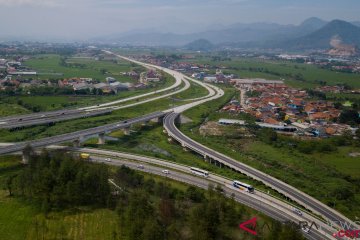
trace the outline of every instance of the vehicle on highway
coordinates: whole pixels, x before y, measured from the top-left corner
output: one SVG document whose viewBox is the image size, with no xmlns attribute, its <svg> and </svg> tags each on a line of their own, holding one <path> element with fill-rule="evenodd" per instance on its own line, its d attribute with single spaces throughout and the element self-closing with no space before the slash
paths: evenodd
<svg viewBox="0 0 360 240">
<path fill-rule="evenodd" d="M 90 154 L 84 153 L 80 153 L 80 158 L 84 160 L 89 160 L 90 158 Z"/>
<path fill-rule="evenodd" d="M 164 169 L 163 171 L 162 169 L 162 173 L 166 174 L 170 174 L 169 170 Z"/>
<path fill-rule="evenodd" d="M 111 159 L 109 158 L 105 158 L 105 161 L 110 162 L 111 162 Z"/>
<path fill-rule="evenodd" d="M 142 165 L 138 165 L 137 168 L 142 169 L 144 169 L 144 166 Z"/>
<path fill-rule="evenodd" d="M 301 229 L 302 231 L 308 234 L 309 234 L 310 230 L 311 229 L 305 226 L 302 226 Z"/>
<path fill-rule="evenodd" d="M 190 171 L 191 173 L 197 175 L 205 177 L 209 177 L 209 173 L 206 171 L 198 168 L 192 167 L 191 166 Z"/>
<path fill-rule="evenodd" d="M 297 208 L 293 208 L 293 212 L 299 215 L 300 216 L 302 216 L 302 212 L 298 209 Z"/>
<path fill-rule="evenodd" d="M 254 193 L 254 188 L 252 186 L 245 183 L 240 182 L 240 181 L 235 180 L 233 181 L 233 185 L 236 189 L 237 188 L 241 190 L 245 190 L 245 191 L 250 193 Z"/>
</svg>

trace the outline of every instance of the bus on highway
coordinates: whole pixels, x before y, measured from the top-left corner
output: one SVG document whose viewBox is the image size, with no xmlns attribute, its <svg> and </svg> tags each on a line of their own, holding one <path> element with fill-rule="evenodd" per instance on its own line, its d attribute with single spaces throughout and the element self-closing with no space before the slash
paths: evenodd
<svg viewBox="0 0 360 240">
<path fill-rule="evenodd" d="M 191 173 L 197 175 L 205 177 L 208 177 L 209 175 L 210 174 L 206 171 L 198 168 L 192 167 L 191 166 L 190 171 Z"/>
<path fill-rule="evenodd" d="M 233 186 L 236 188 L 243 190 L 245 190 L 250 193 L 254 193 L 254 188 L 250 185 L 246 184 L 236 180 L 233 181 Z"/>
</svg>

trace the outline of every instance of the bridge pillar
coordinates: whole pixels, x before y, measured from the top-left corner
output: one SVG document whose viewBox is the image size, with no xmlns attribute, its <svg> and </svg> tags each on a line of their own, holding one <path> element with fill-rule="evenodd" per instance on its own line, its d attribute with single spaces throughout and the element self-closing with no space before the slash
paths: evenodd
<svg viewBox="0 0 360 240">
<path fill-rule="evenodd" d="M 124 135 L 130 135 L 130 127 L 126 127 L 123 129 Z"/>
<path fill-rule="evenodd" d="M 76 149 L 77 148 L 81 147 L 81 145 L 83 141 L 83 137 L 79 137 L 79 138 L 73 141 L 73 145 Z"/>
<path fill-rule="evenodd" d="M 164 116 L 160 117 L 154 119 L 156 123 L 157 122 L 158 124 L 162 124 L 164 119 Z"/>
<path fill-rule="evenodd" d="M 30 154 L 26 152 L 23 151 L 22 154 L 22 163 L 24 164 L 28 164 L 30 159 Z"/>
<path fill-rule="evenodd" d="M 105 133 L 100 133 L 98 137 L 98 144 L 100 145 L 104 145 L 105 143 Z"/>
<path fill-rule="evenodd" d="M 146 121 L 141 124 L 143 126 L 147 126 L 149 123 L 149 121 Z"/>
<path fill-rule="evenodd" d="M 181 118 L 179 114 L 175 119 L 174 122 L 176 124 L 181 124 Z"/>
</svg>

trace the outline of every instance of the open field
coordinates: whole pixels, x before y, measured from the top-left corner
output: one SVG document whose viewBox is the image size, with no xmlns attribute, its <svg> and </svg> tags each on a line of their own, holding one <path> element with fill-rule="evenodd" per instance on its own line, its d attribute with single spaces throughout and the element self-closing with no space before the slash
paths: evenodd
<svg viewBox="0 0 360 240">
<path fill-rule="evenodd" d="M 199 58 L 190 61 L 200 64 L 207 64 L 213 66 L 224 66 L 230 69 L 222 70 L 226 73 L 234 73 L 238 75 L 242 78 L 255 78 L 278 79 L 282 78 L 286 80 L 285 82 L 294 87 L 303 88 L 311 88 L 319 85 L 319 81 L 326 81 L 328 85 L 347 84 L 355 88 L 360 88 L 360 74 L 340 73 L 319 68 L 315 66 L 305 64 L 285 62 L 286 61 L 271 61 L 237 58 L 235 58 L 231 61 L 227 61 L 217 62 L 213 61 L 209 58 Z M 300 76 L 304 79 L 296 79 L 296 75 Z"/>
<path fill-rule="evenodd" d="M 36 76 L 40 79 L 51 79 L 79 77 L 98 79 L 99 80 L 104 81 L 106 77 L 113 77 L 117 79 L 122 82 L 133 82 L 133 80 L 126 76 L 120 76 L 120 72 L 126 72 L 130 71 L 134 68 L 139 68 L 145 70 L 144 68 L 132 64 L 123 60 L 117 60 L 117 62 L 100 60 L 77 58 L 78 59 L 70 58 L 65 61 L 70 66 L 64 65 L 66 66 L 61 65 L 61 56 L 57 55 L 39 55 L 25 62 L 25 65 L 37 71 L 40 75 Z M 78 65 L 71 64 L 76 62 Z"/>
<path fill-rule="evenodd" d="M 21 106 L 20 106 L 17 104 L 1 103 L 0 101 L 0 117 L 5 116 L 12 115 L 16 115 L 30 113 L 30 111 Z"/>
</svg>

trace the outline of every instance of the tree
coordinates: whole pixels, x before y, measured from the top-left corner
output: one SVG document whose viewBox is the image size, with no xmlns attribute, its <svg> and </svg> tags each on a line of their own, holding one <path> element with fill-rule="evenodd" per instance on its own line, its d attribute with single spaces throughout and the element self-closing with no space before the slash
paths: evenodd
<svg viewBox="0 0 360 240">
<path fill-rule="evenodd" d="M 16 176 L 12 175 L 8 177 L 6 181 L 6 187 L 9 193 L 9 196 L 12 196 L 13 194 L 12 190 L 13 188 L 13 181 Z"/>
<path fill-rule="evenodd" d="M 258 136 L 260 140 L 266 143 L 271 144 L 277 141 L 277 133 L 273 130 L 269 128 L 263 128 L 258 131 Z"/>
<path fill-rule="evenodd" d="M 358 139 L 360 139 L 360 128 L 356 130 L 355 134 Z"/>
<path fill-rule="evenodd" d="M 356 110 L 352 109 L 346 109 L 342 111 L 339 117 L 339 122 L 342 123 L 353 125 L 358 124 L 360 124 L 360 118 L 359 114 Z"/>
<path fill-rule="evenodd" d="M 148 219 L 145 223 L 143 229 L 142 239 L 147 240 L 155 240 L 166 239 L 164 236 L 165 231 L 157 221 L 153 219 Z M 136 240 L 139 239 L 138 237 Z"/>
<path fill-rule="evenodd" d="M 314 150 L 313 144 L 312 142 L 302 141 L 297 145 L 298 150 L 303 153 L 308 154 L 312 153 Z"/>
</svg>

